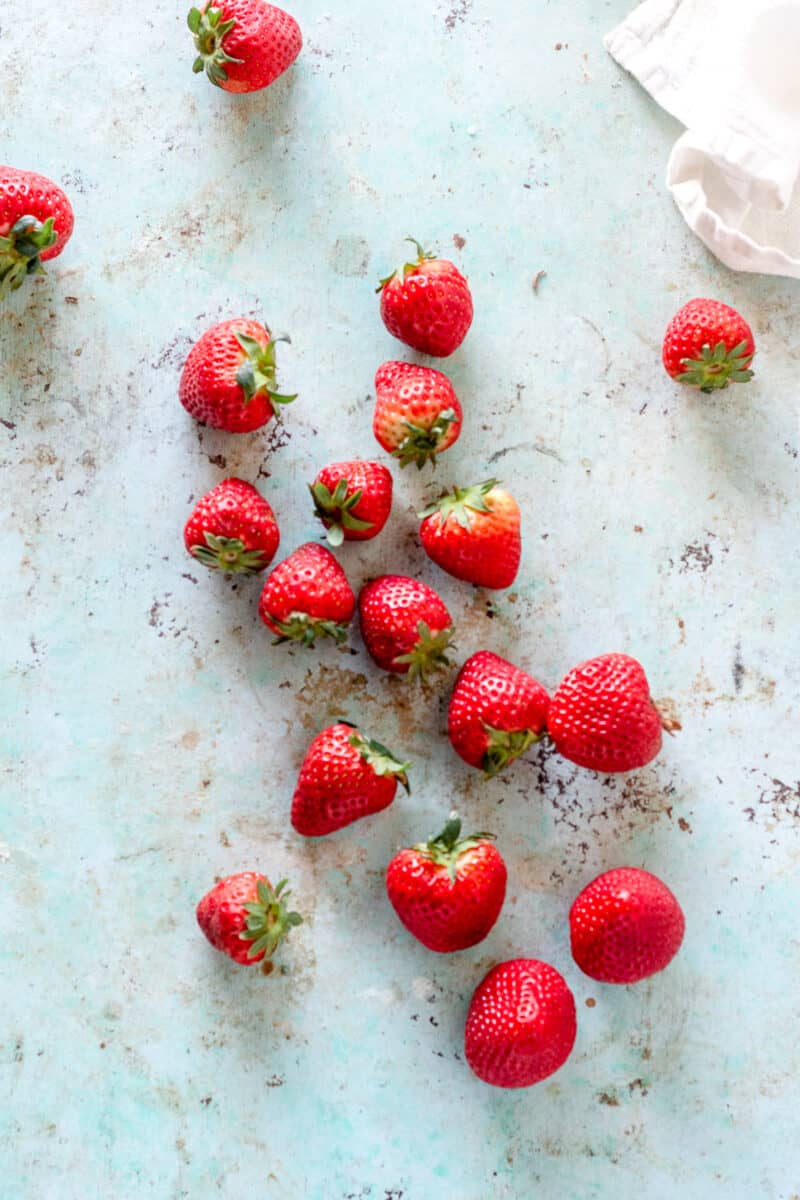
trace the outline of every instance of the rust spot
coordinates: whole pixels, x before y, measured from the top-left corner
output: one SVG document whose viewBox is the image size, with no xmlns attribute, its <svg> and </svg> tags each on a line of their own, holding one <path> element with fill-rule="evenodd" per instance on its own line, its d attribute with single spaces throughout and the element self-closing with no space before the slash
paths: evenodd
<svg viewBox="0 0 800 1200">
<path fill-rule="evenodd" d="M 600 1092 L 598 1095 L 598 1102 L 606 1106 L 615 1107 L 619 1106 L 619 1099 L 613 1093 L 605 1092 Z"/>
<path fill-rule="evenodd" d="M 587 1008 L 594 1008 L 596 1005 L 596 1001 L 593 997 L 589 997 L 585 1000 L 585 1004 Z"/>
<path fill-rule="evenodd" d="M 221 845 L 227 848 L 231 847 L 231 842 L 225 830 L 221 830 L 219 834 L 219 841 Z"/>
<path fill-rule="evenodd" d="M 454 244 L 459 251 L 463 249 L 466 244 L 466 239 L 462 235 L 458 234 L 454 234 L 452 239 Z"/>
<path fill-rule="evenodd" d="M 681 831 L 691 833 L 692 831 L 690 824 L 682 816 L 678 820 L 678 825 Z"/>
<path fill-rule="evenodd" d="M 532 281 L 532 289 L 535 294 L 538 294 L 539 285 L 546 276 L 547 272 L 541 269 L 536 272 Z"/>
<path fill-rule="evenodd" d="M 449 32 L 453 32 L 457 24 L 465 21 L 469 14 L 472 4 L 472 0 L 457 0 L 453 7 L 448 13 L 445 18 L 445 26 Z"/>
<path fill-rule="evenodd" d="M 197 731 L 191 730 L 183 734 L 181 738 L 181 745 L 185 748 L 190 750 L 195 749 L 201 740 L 201 736 Z"/>
<path fill-rule="evenodd" d="M 261 966 L 261 971 L 264 976 L 269 976 L 273 972 L 274 968 L 274 962 L 270 959 L 264 959 Z"/>
<path fill-rule="evenodd" d="M 644 528 L 640 525 L 636 524 L 633 528 L 634 532 L 638 533 L 642 533 Z"/>
</svg>

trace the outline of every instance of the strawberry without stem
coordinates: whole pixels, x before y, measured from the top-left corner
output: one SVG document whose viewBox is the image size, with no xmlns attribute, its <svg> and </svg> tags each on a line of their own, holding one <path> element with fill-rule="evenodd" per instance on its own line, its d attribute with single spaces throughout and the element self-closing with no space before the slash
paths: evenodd
<svg viewBox="0 0 800 1200">
<path fill-rule="evenodd" d="M 424 679 L 429 671 L 442 669 L 450 664 L 446 654 L 452 643 L 453 628 L 449 612 L 438 594 L 425 584 L 407 577 L 386 574 L 362 588 L 359 599 L 361 630 L 368 653 L 382 669 L 398 674 L 406 674 L 411 679 Z"/>
<path fill-rule="evenodd" d="M 265 569 L 274 556 L 279 544 L 280 535 L 272 508 L 252 485 L 238 478 L 230 478 L 221 482 L 201 499 L 184 528 L 184 542 L 189 553 L 205 566 L 233 574 L 254 574 Z"/>
<path fill-rule="evenodd" d="M 0 164 L 0 299 L 21 287 L 27 276 L 43 272 L 42 263 L 61 255 L 73 231 L 74 217 L 70 202 L 63 190 L 46 176 Z"/>
<path fill-rule="evenodd" d="M 296 20 L 283 10 L 262 0 L 218 0 L 190 10 L 187 20 L 198 53 L 193 65 L 195 73 L 204 71 L 210 82 L 233 94 L 251 92 L 267 87 L 295 61 L 302 47 L 302 35 Z"/>
<path fill-rule="evenodd" d="M 662 356 L 665 369 L 672 378 L 707 393 L 726 387 L 731 382 L 747 382 L 754 374 L 749 368 L 755 352 L 755 345 L 751 328 L 735 309 L 719 301 L 701 298 L 692 300 L 679 310 L 668 326 L 664 340 Z"/>
<path fill-rule="evenodd" d="M 448 733 L 453 748 L 467 763 L 484 771 L 487 778 L 494 776 L 527 751 L 530 746 L 546 736 L 546 723 L 550 699 L 546 690 L 531 676 L 506 660 L 489 651 L 482 651 L 468 659 L 459 672 L 449 704 Z"/>
<path fill-rule="evenodd" d="M 277 636 L 274 644 L 290 641 L 297 641 L 312 648 L 317 637 L 328 636 L 340 643 L 346 640 L 347 630 L 355 609 L 355 597 L 342 568 L 328 549 L 315 543 L 305 543 L 272 570 L 267 578 L 260 598 L 259 611 L 262 620 Z"/>
<path fill-rule="evenodd" d="M 328 531 L 327 537 L 330 545 L 339 546 L 344 541 L 369 540 L 377 536 L 386 524 L 391 510 L 393 483 L 391 474 L 382 464 L 357 460 L 332 464 L 322 469 L 309 487 L 315 506 L 315 514 L 323 523 Z"/>
<path fill-rule="evenodd" d="M 407 238 L 417 249 L 418 258 L 381 281 L 378 290 L 381 294 L 381 316 L 388 331 L 402 342 L 423 353 L 439 357 L 450 356 L 463 341 L 473 320 L 473 302 L 467 281 L 451 261 L 440 259 L 425 251 L 415 239 Z"/>
<path fill-rule="evenodd" d="M 273 889 L 265 875 L 254 872 L 242 872 L 221 880 L 202 898 L 197 907 L 196 915 L 199 926 L 212 945 L 241 965 L 253 965 L 271 956 L 294 927 L 303 922 L 300 914 L 287 910 L 285 902 L 289 895 L 284 879 Z"/>
<path fill-rule="evenodd" d="M 460 435 L 463 415 L 461 405 L 450 381 L 443 373 L 434 369 L 390 360 L 379 367 L 375 377 L 376 402 L 373 419 L 373 432 L 380 445 L 398 459 L 402 468 L 414 462 L 419 469 L 453 444 Z"/>
<path fill-rule="evenodd" d="M 493 479 L 467 488 L 459 488 L 430 505 L 421 513 L 420 540 L 428 556 L 443 569 L 456 578 L 488 589 L 502 589 L 511 586 L 517 575 L 521 557 L 520 510 L 514 498 Z"/>
</svg>

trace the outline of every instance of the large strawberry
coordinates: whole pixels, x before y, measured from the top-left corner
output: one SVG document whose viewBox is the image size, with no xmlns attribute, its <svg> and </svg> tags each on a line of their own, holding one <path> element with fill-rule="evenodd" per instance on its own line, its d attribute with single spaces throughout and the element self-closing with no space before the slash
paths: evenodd
<svg viewBox="0 0 800 1200">
<path fill-rule="evenodd" d="M 241 965 L 252 965 L 272 956 L 279 945 L 303 919 L 300 914 L 288 910 L 285 903 L 289 893 L 284 879 L 274 889 L 263 874 L 249 871 L 233 875 L 220 881 L 202 898 L 197 906 L 196 915 L 199 926 L 211 944 Z"/>
<path fill-rule="evenodd" d="M 280 539 L 278 526 L 271 506 L 252 485 L 238 478 L 228 478 L 216 486 L 199 501 L 184 529 L 184 541 L 187 550 L 203 565 L 230 573 L 254 574 L 264 570 L 275 555 Z"/>
<path fill-rule="evenodd" d="M 562 976 L 551 966 L 538 960 L 517 959 L 502 963 L 490 970 L 475 992 L 470 1005 L 465 1028 L 465 1055 L 471 1069 L 483 1081 L 497 1087 L 514 1088 L 531 1086 L 550 1076 L 564 1064 L 573 1049 L 577 1030 L 574 997 Z"/>
<path fill-rule="evenodd" d="M 322 521 L 328 532 L 327 538 L 330 545 L 339 546 L 344 541 L 364 541 L 376 537 L 384 527 L 391 511 L 393 484 L 392 476 L 384 465 L 374 462 L 354 460 L 335 463 L 323 468 L 309 487 L 315 507 L 315 515 Z"/>
<path fill-rule="evenodd" d="M 380 445 L 398 459 L 402 468 L 414 462 L 419 469 L 451 446 L 459 437 L 462 425 L 462 408 L 451 382 L 443 373 L 432 368 L 389 360 L 377 369 L 375 379 L 376 401 L 373 419 L 373 431 Z"/>
<path fill-rule="evenodd" d="M 439 836 L 425 843 L 401 850 L 391 861 L 387 870 L 386 883 L 389 899 L 402 923 L 416 939 L 432 951 L 446 953 L 462 950 L 477 944 L 486 937 L 498 919 L 505 898 L 507 874 L 504 860 L 492 843 L 492 834 L 480 833 L 461 839 L 461 820 L 453 813 Z"/>
<path fill-rule="evenodd" d="M 481 651 L 468 659 L 459 672 L 449 704 L 448 733 L 452 745 L 461 758 L 471 765 L 484 771 L 487 778 L 494 776 L 527 751 L 530 746 L 546 737 L 546 724 L 550 699 L 548 693 L 536 679 L 506 660 L 489 651 Z"/>
<path fill-rule="evenodd" d="M 72 234 L 74 221 L 71 204 L 62 189 L 48 178 L 35 172 L 0 165 L 0 299 L 20 287 L 28 276 L 43 272 L 42 264 L 60 255 Z"/>
<path fill-rule="evenodd" d="M 328 549 L 316 543 L 305 543 L 272 569 L 265 582 L 259 605 L 260 618 L 277 635 L 275 643 L 297 641 L 312 648 L 317 637 L 328 636 L 339 642 L 346 641 L 347 629 L 355 609 L 355 596 L 340 565 Z"/>
<path fill-rule="evenodd" d="M 408 790 L 407 770 L 410 764 L 401 762 L 383 745 L 367 738 L 350 724 L 340 722 L 320 732 L 313 740 L 306 754 L 297 782 L 292 801 L 291 822 L 297 832 L 308 837 L 323 836 L 388 807 L 395 798 L 398 782 Z"/>
<path fill-rule="evenodd" d="M 424 251 L 416 239 L 408 238 L 417 250 L 417 259 L 382 280 L 378 289 L 381 294 L 380 314 L 388 331 L 402 342 L 423 353 L 439 357 L 449 356 L 461 345 L 470 327 L 473 317 L 473 303 L 467 280 L 451 261 L 437 258 L 434 254 Z"/>
<path fill-rule="evenodd" d="M 446 653 L 452 644 L 453 629 L 450 615 L 444 603 L 435 591 L 422 582 L 404 576 L 386 575 L 374 580 L 362 589 L 359 599 L 361 631 L 367 650 L 379 667 L 397 674 L 406 674 L 410 679 L 425 678 L 427 672 L 451 665 Z"/>
<path fill-rule="evenodd" d="M 664 969 L 673 959 L 681 946 L 685 930 L 685 917 L 678 902 L 668 887 L 653 874 L 637 868 L 617 868 L 601 874 L 580 893 L 570 911 L 571 946 L 575 962 L 585 974 L 598 981 L 619 984 L 635 983 Z"/>
<path fill-rule="evenodd" d="M 753 334 L 748 324 L 735 309 L 719 301 L 700 298 L 689 301 L 672 319 L 665 334 L 662 356 L 665 369 L 672 378 L 707 393 L 726 387 L 731 382 L 747 382 L 754 376 L 750 367 L 755 351 Z"/>
<path fill-rule="evenodd" d="M 520 510 L 513 496 L 499 485 L 498 480 L 490 480 L 467 488 L 458 488 L 430 505 L 421 513 L 420 540 L 425 551 L 434 562 L 454 577 L 488 589 L 503 589 L 511 586 L 516 578 L 521 558 Z"/>
<path fill-rule="evenodd" d="M 548 732 L 557 749 L 564 757 L 577 764 L 604 773 L 624 772 L 643 767 L 658 755 L 662 744 L 662 730 L 673 731 L 681 726 L 660 712 L 651 699 L 648 682 L 643 667 L 634 659 L 624 654 L 612 653 L 588 660 L 569 672 L 553 695 L 548 714 Z"/>
<path fill-rule="evenodd" d="M 256 321 L 245 318 L 237 318 L 217 324 L 204 333 L 189 353 L 180 379 L 179 394 L 181 404 L 198 422 L 231 432 L 249 432 L 264 426 L 275 414 L 275 406 L 289 403 L 295 399 L 294 395 L 282 395 L 276 391 L 275 345 L 279 341 L 289 341 L 287 337 L 273 338 L 267 329 Z"/>
<path fill-rule="evenodd" d="M 191 9 L 188 15 L 189 28 L 193 35 L 197 54 L 193 66 L 195 73 L 204 72 L 212 83 L 231 93 L 247 93 L 267 87 L 296 60 L 302 47 L 302 35 L 297 21 L 285 11 L 263 0 L 211 0 L 211 2 Z"/>
</svg>

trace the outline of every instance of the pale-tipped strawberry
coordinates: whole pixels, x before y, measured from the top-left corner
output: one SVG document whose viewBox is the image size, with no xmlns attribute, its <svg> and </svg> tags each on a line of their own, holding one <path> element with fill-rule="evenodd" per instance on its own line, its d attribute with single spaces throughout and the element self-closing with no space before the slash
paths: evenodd
<svg viewBox="0 0 800 1200">
<path fill-rule="evenodd" d="M 431 504 L 421 513 L 420 540 L 425 551 L 434 562 L 455 578 L 489 589 L 504 589 L 512 585 L 518 573 L 522 550 L 520 510 L 513 496 L 498 484 L 498 480 L 490 480 L 467 488 L 458 488 Z"/>
<path fill-rule="evenodd" d="M 280 538 L 278 526 L 271 506 L 252 485 L 238 478 L 228 478 L 207 493 L 198 503 L 184 528 L 184 543 L 189 553 L 204 566 L 233 574 L 253 574 L 265 570 L 277 551 Z"/>
<path fill-rule="evenodd" d="M 414 238 L 407 238 L 417 249 L 417 258 L 382 280 L 378 289 L 381 294 L 380 312 L 387 330 L 402 342 L 423 353 L 439 357 L 449 356 L 461 345 L 470 327 L 473 317 L 473 303 L 467 280 L 453 263 L 424 250 Z"/>
<path fill-rule="evenodd" d="M 219 881 L 198 903 L 196 913 L 198 924 L 211 945 L 241 965 L 254 965 L 273 955 L 280 944 L 303 919 L 299 913 L 287 909 L 286 902 L 289 892 L 283 879 L 274 889 L 263 874 L 250 871 L 236 874 Z"/>
<path fill-rule="evenodd" d="M 263 0 L 212 0 L 190 10 L 187 21 L 194 40 L 197 53 L 193 66 L 194 73 L 204 72 L 211 83 L 228 92 L 247 93 L 267 87 L 295 61 L 302 47 L 302 35 L 298 23 L 289 13 Z"/>
<path fill-rule="evenodd" d="M 447 652 L 453 644 L 453 627 L 450 615 L 444 603 L 435 591 L 422 582 L 404 576 L 384 575 L 362 588 L 359 599 L 361 631 L 367 650 L 379 667 L 390 672 L 424 680 L 429 672 L 450 666 Z"/>
<path fill-rule="evenodd" d="M 21 286 L 28 277 L 43 272 L 42 264 L 53 259 L 62 253 L 73 231 L 74 217 L 70 201 L 62 189 L 50 179 L 36 172 L 0 165 L 0 300 Z"/>
<path fill-rule="evenodd" d="M 664 367 L 674 380 L 708 393 L 727 387 L 732 382 L 748 382 L 754 375 L 750 368 L 755 352 L 754 338 L 749 325 L 736 310 L 720 301 L 698 298 L 690 301 L 679 310 L 670 323 L 665 334 L 662 355 Z"/>
<path fill-rule="evenodd" d="M 385 466 L 376 462 L 353 460 L 331 464 L 320 471 L 309 488 L 315 508 L 315 514 L 323 523 L 327 531 L 327 541 L 337 547 L 344 541 L 365 541 L 376 537 L 383 529 L 391 511 L 393 484 L 392 476 Z"/>
<path fill-rule="evenodd" d="M 461 432 L 463 416 L 461 405 L 450 380 L 441 372 L 433 368 L 395 361 L 387 361 L 378 368 L 375 378 L 376 401 L 373 418 L 373 432 L 380 445 L 398 459 L 402 469 L 414 462 L 419 470 L 428 462 L 435 463 L 436 457 L 455 443 Z"/>
<path fill-rule="evenodd" d="M 536 679 L 506 660 L 489 651 L 482 651 L 469 658 L 460 669 L 450 700 L 448 718 L 448 736 L 457 754 L 469 764 L 484 771 L 487 778 L 495 776 L 546 736 L 547 717 L 550 699 L 546 690 Z"/>
<path fill-rule="evenodd" d="M 394 800 L 399 782 L 408 790 L 407 772 L 410 764 L 399 760 L 382 744 L 366 737 L 350 724 L 340 722 L 321 731 L 313 740 L 306 754 L 297 782 L 292 801 L 291 824 L 297 832 L 306 837 L 323 836 L 387 808 Z"/>
<path fill-rule="evenodd" d="M 272 569 L 265 582 L 259 605 L 260 618 L 276 635 L 275 644 L 291 641 L 298 642 L 307 647 L 313 647 L 317 637 L 332 637 L 338 644 L 346 640 L 348 627 L 355 609 L 355 596 L 340 565 L 328 549 L 316 543 L 305 543 Z"/>
</svg>

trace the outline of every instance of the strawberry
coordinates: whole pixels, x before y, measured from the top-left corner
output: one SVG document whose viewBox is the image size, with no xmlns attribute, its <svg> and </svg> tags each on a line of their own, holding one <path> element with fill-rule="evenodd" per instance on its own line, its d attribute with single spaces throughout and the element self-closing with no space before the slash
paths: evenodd
<svg viewBox="0 0 800 1200">
<path fill-rule="evenodd" d="M 450 701 L 448 719 L 448 735 L 455 751 L 469 764 L 484 771 L 487 778 L 493 777 L 526 752 L 531 745 L 546 736 L 546 723 L 550 699 L 546 690 L 530 675 L 492 652 L 482 651 L 469 658 L 459 672 Z"/>
<path fill-rule="evenodd" d="M 422 582 L 396 575 L 385 575 L 374 580 L 362 589 L 359 599 L 361 630 L 368 653 L 382 669 L 398 674 L 407 674 L 410 679 L 424 679 L 428 671 L 441 669 L 451 664 L 446 654 L 452 643 L 453 628 L 450 615 L 444 603 L 435 591 Z"/>
<path fill-rule="evenodd" d="M 746 382 L 754 376 L 750 367 L 755 351 L 754 337 L 749 326 L 736 310 L 721 302 L 708 299 L 693 299 L 683 306 L 670 322 L 665 335 L 662 354 L 664 367 L 671 378 L 707 393 L 726 387 L 731 382 Z"/>
<path fill-rule="evenodd" d="M 486 937 L 498 919 L 505 898 L 507 874 L 504 860 L 492 843 L 493 834 L 480 833 L 460 840 L 461 820 L 453 812 L 440 835 L 430 841 L 401 850 L 391 861 L 387 870 L 386 883 L 389 899 L 403 925 L 416 939 L 433 952 L 448 953 L 475 946 Z"/>
<path fill-rule="evenodd" d="M 520 510 L 514 498 L 493 479 L 465 488 L 458 488 L 430 505 L 421 514 L 420 539 L 424 550 L 435 563 L 455 578 L 489 589 L 503 589 L 511 586 L 516 578 L 521 558 Z"/>
<path fill-rule="evenodd" d="M 187 551 L 203 565 L 230 573 L 254 574 L 264 570 L 275 555 L 280 539 L 279 531 L 272 508 L 252 485 L 238 478 L 227 478 L 200 499 L 184 528 L 184 540 Z"/>
<path fill-rule="evenodd" d="M 250 871 L 233 875 L 218 882 L 198 903 L 196 913 L 198 924 L 212 946 L 224 953 L 241 965 L 253 965 L 271 956 L 294 927 L 302 923 L 303 918 L 296 912 L 288 911 L 285 902 L 290 893 L 286 889 L 286 880 L 281 881 L 274 889 L 263 874 Z"/>
<path fill-rule="evenodd" d="M 259 605 L 260 618 L 277 636 L 274 644 L 296 640 L 308 647 L 313 647 L 316 637 L 329 636 L 339 643 L 346 640 L 348 626 L 355 610 L 355 597 L 342 568 L 328 549 L 315 543 L 305 543 L 272 569 L 265 582 Z"/>
<path fill-rule="evenodd" d="M 385 326 L 392 335 L 417 351 L 437 357 L 447 357 L 461 345 L 470 327 L 473 317 L 473 302 L 467 281 L 454 264 L 425 251 L 415 239 L 407 238 L 417 249 L 417 259 L 382 280 L 378 289 L 381 294 L 380 312 Z"/>
<path fill-rule="evenodd" d="M 548 732 L 557 749 L 564 757 L 581 766 L 605 773 L 625 772 L 644 766 L 657 756 L 662 746 L 662 730 L 672 731 L 680 726 L 662 715 L 652 701 L 645 672 L 636 660 L 626 655 L 614 653 L 588 660 L 571 671 L 560 684 L 551 701 L 548 716 Z"/>
<path fill-rule="evenodd" d="M 585 974 L 598 981 L 619 984 L 635 983 L 664 969 L 673 959 L 681 946 L 685 930 L 685 918 L 678 901 L 666 885 L 649 872 L 635 868 L 617 868 L 601 874 L 580 893 L 570 911 L 571 946 L 574 960 Z"/>
<path fill-rule="evenodd" d="M 306 837 L 318 837 L 331 833 L 388 807 L 394 799 L 399 781 L 409 791 L 407 771 L 410 764 L 401 762 L 384 746 L 367 738 L 349 723 L 340 722 L 321 731 L 313 740 L 304 759 L 292 800 L 291 823 L 297 832 Z"/>
<path fill-rule="evenodd" d="M 291 66 L 298 56 L 303 44 L 301 31 L 296 20 L 283 10 L 263 0 L 213 0 L 199 8 L 193 7 L 186 18 L 198 52 L 192 67 L 195 73 L 204 71 L 210 82 L 231 93 L 252 92 L 266 87 Z"/>
<path fill-rule="evenodd" d="M 550 1076 L 562 1066 L 572 1051 L 576 1036 L 576 1013 L 573 995 L 560 973 L 546 963 L 530 959 L 517 959 L 502 963 L 490 970 L 475 992 L 468 1013 L 465 1032 L 465 1054 L 472 1071 L 483 1081 L 497 1087 L 514 1088 L 531 1086 Z"/>
<path fill-rule="evenodd" d="M 275 414 L 275 405 L 291 403 L 296 397 L 276 393 L 275 345 L 279 341 L 289 341 L 287 337 L 273 338 L 267 329 L 254 320 L 237 318 L 217 324 L 205 332 L 189 353 L 180 379 L 179 394 L 181 404 L 197 421 L 230 432 L 249 432 L 264 426 Z"/>
<path fill-rule="evenodd" d="M 355 460 L 332 464 L 322 469 L 309 487 L 315 506 L 315 514 L 323 523 L 328 531 L 327 538 L 330 545 L 339 546 L 344 541 L 357 541 L 370 540 L 378 535 L 385 525 L 391 510 L 393 483 L 391 474 L 382 464 Z"/>
<path fill-rule="evenodd" d="M 451 382 L 443 373 L 432 368 L 389 360 L 379 367 L 375 377 L 376 402 L 373 420 L 373 431 L 379 444 L 399 460 L 402 469 L 414 462 L 420 470 L 428 461 L 435 462 L 435 457 L 451 446 L 459 437 L 462 425 L 462 408 Z"/>
<path fill-rule="evenodd" d="M 21 287 L 27 276 L 43 272 L 42 263 L 61 255 L 73 231 L 74 218 L 71 204 L 62 189 L 45 176 L 33 172 L 0 165 L 0 299 L 6 298 L 8 293 Z"/>
</svg>

